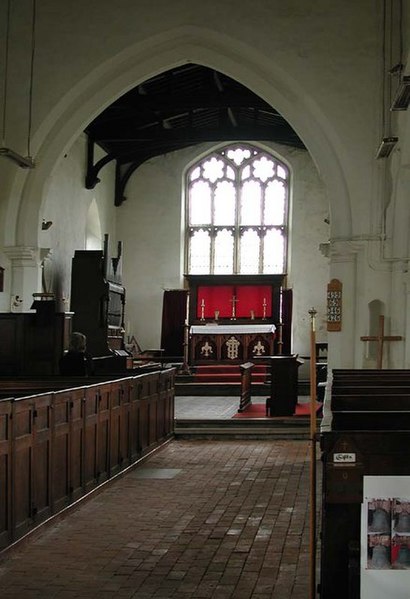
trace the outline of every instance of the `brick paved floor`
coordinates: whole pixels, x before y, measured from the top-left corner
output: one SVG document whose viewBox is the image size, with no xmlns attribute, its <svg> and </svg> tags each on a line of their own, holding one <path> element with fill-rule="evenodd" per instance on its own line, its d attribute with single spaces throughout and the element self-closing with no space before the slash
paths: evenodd
<svg viewBox="0 0 410 599">
<path fill-rule="evenodd" d="M 247 440 L 201 441 L 180 440 L 171 442 L 139 466 L 116 481 L 17 551 L 10 554 L 0 564 L 0 598 L 69 598 L 206 599 L 306 599 L 308 595 L 308 506 L 309 446 L 305 441 L 251 441 Z"/>
</svg>

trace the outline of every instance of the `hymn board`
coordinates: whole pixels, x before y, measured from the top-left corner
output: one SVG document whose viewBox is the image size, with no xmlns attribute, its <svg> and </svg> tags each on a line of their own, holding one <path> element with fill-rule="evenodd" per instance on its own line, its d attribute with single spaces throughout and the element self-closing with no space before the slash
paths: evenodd
<svg viewBox="0 0 410 599">
<path fill-rule="evenodd" d="M 282 288 L 284 276 L 279 275 L 189 275 L 190 301 L 189 319 L 190 327 L 190 364 L 239 363 L 257 357 L 278 354 L 278 334 L 282 319 Z"/>
</svg>

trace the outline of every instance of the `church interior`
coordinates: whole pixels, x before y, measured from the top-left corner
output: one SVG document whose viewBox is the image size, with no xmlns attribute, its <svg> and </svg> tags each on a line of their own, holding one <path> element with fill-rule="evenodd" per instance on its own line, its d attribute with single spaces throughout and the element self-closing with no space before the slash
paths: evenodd
<svg viewBox="0 0 410 599">
<path fill-rule="evenodd" d="M 122 510 L 135 501 L 123 481 L 152 460 L 165 472 L 175 458 L 180 473 L 203 454 L 218 465 L 218 451 L 231 455 L 251 452 L 262 471 L 281 460 L 288 464 L 277 480 L 293 487 L 292 471 L 303 469 L 294 499 L 299 502 L 303 481 L 304 507 L 288 507 L 288 513 L 304 512 L 302 575 L 284 551 L 283 571 L 262 566 L 252 588 L 243 582 L 253 569 L 243 561 L 237 579 L 214 586 L 212 576 L 201 586 L 169 578 L 162 588 L 106 587 L 106 596 L 265 599 L 278 597 L 336 599 L 407 598 L 410 572 L 410 420 L 409 205 L 410 174 L 410 2 L 406 0 L 301 3 L 295 0 L 138 2 L 119 1 L 1 0 L 0 9 L 0 570 L 23 540 L 79 502 L 122 484 Z M 203 446 L 176 428 L 175 407 L 199 404 L 210 422 L 217 397 L 223 407 L 235 396 L 235 432 Z M 81 373 L 62 369 L 62 358 L 74 351 L 72 332 L 85 334 L 86 346 L 81 346 Z M 102 593 L 79 583 L 77 588 L 49 590 L 49 597 L 92 597 Z M 10 573 L 7 596 L 38 597 L 30 586 L 19 588 Z M 150 559 L 169 550 L 147 542 Z M 277 530 L 257 533 L 272 545 Z M 231 523 L 225 539 L 232 540 L 237 528 Z M 234 451 L 234 434 L 246 444 Z M 167 499 L 177 511 L 184 500 Z M 293 523 L 283 537 L 291 544 Z M 241 496 L 249 478 L 240 481 Z"/>
</svg>

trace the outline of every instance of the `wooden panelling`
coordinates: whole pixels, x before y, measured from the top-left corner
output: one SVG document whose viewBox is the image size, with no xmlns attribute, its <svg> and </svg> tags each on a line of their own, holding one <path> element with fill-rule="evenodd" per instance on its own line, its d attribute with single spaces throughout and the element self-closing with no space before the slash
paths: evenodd
<svg viewBox="0 0 410 599">
<path fill-rule="evenodd" d="M 52 446 L 53 450 L 51 466 L 52 506 L 53 511 L 58 511 L 68 505 L 70 498 L 70 429 L 71 405 L 71 396 L 70 392 L 63 391 L 54 394 L 54 398 L 52 414 Z"/>
<path fill-rule="evenodd" d="M 23 401 L 14 401 L 12 418 L 13 426 L 12 478 L 13 482 L 12 523 L 16 536 L 20 536 L 27 532 L 32 524 L 33 506 L 33 443 L 34 439 L 33 432 L 33 398 L 30 397 Z"/>
<path fill-rule="evenodd" d="M 103 404 L 103 400 L 100 396 L 98 387 L 92 386 L 85 389 L 85 395 L 83 407 L 83 416 L 84 422 L 83 426 L 84 448 L 84 488 L 87 492 L 97 485 L 99 473 L 99 467 L 104 460 L 99 460 L 98 448 L 99 436 L 99 409 L 102 408 L 101 423 L 107 420 Z M 105 467 L 103 464 L 103 471 Z"/>
<path fill-rule="evenodd" d="M 0 550 L 28 532 L 50 516 L 57 513 L 89 491 L 134 462 L 173 434 L 174 404 L 174 369 L 81 387 L 0 401 Z"/>
<path fill-rule="evenodd" d="M 85 462 L 84 419 L 86 398 L 85 394 L 86 388 L 70 390 L 70 413 L 69 444 L 69 454 L 70 500 L 77 500 L 84 492 L 86 488 L 85 481 Z"/>
<path fill-rule="evenodd" d="M 140 450 L 142 454 L 146 453 L 150 447 L 154 442 L 156 435 L 156 403 L 159 390 L 159 382 L 160 372 L 155 372 L 149 374 L 136 377 L 136 396 L 139 403 L 139 415 L 140 413 L 139 424 Z"/>
<path fill-rule="evenodd" d="M 72 313 L 51 313 L 49 317 L 45 318 L 39 313 L 6 313 L 0 314 L 0 337 L 2 341 L 0 349 L 0 370 L 3 375 L 9 376 L 59 374 L 59 360 L 64 351 L 68 346 L 68 340 L 71 330 Z"/>
<path fill-rule="evenodd" d="M 33 398 L 33 491 L 32 516 L 36 523 L 43 520 L 51 515 L 51 427 L 52 421 L 51 416 L 52 408 L 53 394 L 47 394 L 42 396 L 37 396 Z"/>
<path fill-rule="evenodd" d="M 0 402 L 0 547 L 6 545 L 11 537 L 11 486 L 10 482 L 11 478 L 12 433 L 11 422 L 13 400 L 4 400 Z"/>
<path fill-rule="evenodd" d="M 22 372 L 24 362 L 21 348 L 23 344 L 23 320 L 19 315 L 11 313 L 2 313 L 0 316 L 0 337 L 3 341 L 0 345 L 0 364 L 2 375 L 15 376 Z"/>
</svg>

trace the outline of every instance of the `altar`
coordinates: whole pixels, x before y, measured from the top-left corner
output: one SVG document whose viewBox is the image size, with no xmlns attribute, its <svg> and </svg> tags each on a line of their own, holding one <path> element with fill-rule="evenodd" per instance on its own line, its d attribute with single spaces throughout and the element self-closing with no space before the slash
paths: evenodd
<svg viewBox="0 0 410 599">
<path fill-rule="evenodd" d="M 275 325 L 270 323 L 264 324 L 214 324 L 194 325 L 190 326 L 190 363 L 198 365 L 202 364 L 223 363 L 239 364 L 254 358 L 272 355 L 274 351 Z"/>
</svg>

